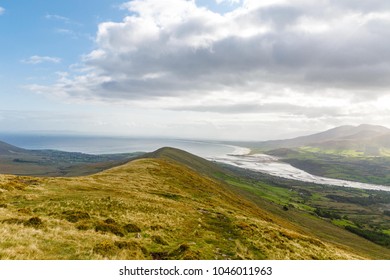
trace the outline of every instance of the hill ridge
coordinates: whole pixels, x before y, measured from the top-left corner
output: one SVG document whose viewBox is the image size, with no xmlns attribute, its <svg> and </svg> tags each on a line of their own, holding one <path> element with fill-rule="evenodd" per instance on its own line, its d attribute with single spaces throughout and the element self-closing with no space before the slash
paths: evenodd
<svg viewBox="0 0 390 280">
<path fill-rule="evenodd" d="M 138 159 L 93 175 L 67 178 L 40 178 L 0 175 L 1 203 L 6 206 L 0 208 L 0 222 L 2 226 L 2 239 L 7 241 L 7 246 L 0 242 L 0 257 L 4 259 L 175 259 L 308 259 L 314 258 L 327 259 L 354 259 L 363 257 L 309 235 L 300 233 L 292 228 L 285 228 L 282 220 L 263 210 L 244 198 L 228 190 L 225 185 L 184 165 L 170 159 L 145 157 Z M 178 153 L 177 149 L 165 148 L 153 154 Z M 27 246 L 34 231 L 34 247 Z M 187 153 L 183 152 L 185 159 L 189 160 Z M 24 246 L 24 250 L 19 250 L 20 246 Z"/>
</svg>

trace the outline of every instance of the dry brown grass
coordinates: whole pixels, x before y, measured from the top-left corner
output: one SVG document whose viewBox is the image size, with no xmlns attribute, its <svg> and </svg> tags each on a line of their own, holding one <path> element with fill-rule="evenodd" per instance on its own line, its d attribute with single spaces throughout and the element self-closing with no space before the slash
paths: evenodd
<svg viewBox="0 0 390 280">
<path fill-rule="evenodd" d="M 0 208 L 0 259 L 264 259 L 354 259 L 360 257 L 314 238 L 286 228 L 284 222 L 229 191 L 219 182 L 200 175 L 187 168 L 163 159 L 142 159 L 90 176 L 70 178 L 35 178 L 0 175 L 0 204 L 7 206 Z M 29 226 L 27 221 L 34 217 L 39 218 L 41 222 L 38 226 Z"/>
</svg>

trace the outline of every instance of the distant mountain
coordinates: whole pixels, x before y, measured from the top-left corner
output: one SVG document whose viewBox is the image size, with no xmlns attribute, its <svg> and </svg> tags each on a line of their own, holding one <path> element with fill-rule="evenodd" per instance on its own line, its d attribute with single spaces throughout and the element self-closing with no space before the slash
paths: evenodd
<svg viewBox="0 0 390 280">
<path fill-rule="evenodd" d="M 122 164 L 139 155 L 139 153 L 131 154 L 92 155 L 88 154 L 72 152 L 66 152 L 54 150 L 29 150 L 17 147 L 4 142 L 0 141 L 0 174 L 28 175 L 41 176 L 77 176 L 91 174 Z"/>
<path fill-rule="evenodd" d="M 349 125 L 337 127 L 326 131 L 310 135 L 290 139 L 265 141 L 253 144 L 253 147 L 257 149 L 268 150 L 283 148 L 297 148 L 305 146 L 315 147 L 323 149 L 336 150 L 355 150 L 368 155 L 379 155 L 384 151 L 380 150 L 390 148 L 390 129 L 382 126 L 363 124 L 358 126 L 351 126 Z"/>
<path fill-rule="evenodd" d="M 3 155 L 9 155 L 21 153 L 27 153 L 28 151 L 24 149 L 14 146 L 4 142 L 0 141 L 0 156 Z"/>
</svg>

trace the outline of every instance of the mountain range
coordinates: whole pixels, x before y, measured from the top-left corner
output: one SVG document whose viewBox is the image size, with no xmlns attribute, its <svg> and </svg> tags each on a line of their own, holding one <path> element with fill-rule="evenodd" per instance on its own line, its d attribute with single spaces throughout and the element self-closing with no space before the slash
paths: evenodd
<svg viewBox="0 0 390 280">
<path fill-rule="evenodd" d="M 390 155 L 390 129 L 383 126 L 363 124 L 358 126 L 345 125 L 330 129 L 326 131 L 310 135 L 290 139 L 265 141 L 250 144 L 252 148 L 262 150 L 269 150 L 281 148 L 289 148 L 310 147 L 336 152 L 334 153 L 345 151 L 355 151 L 362 155 L 371 156 Z"/>
</svg>

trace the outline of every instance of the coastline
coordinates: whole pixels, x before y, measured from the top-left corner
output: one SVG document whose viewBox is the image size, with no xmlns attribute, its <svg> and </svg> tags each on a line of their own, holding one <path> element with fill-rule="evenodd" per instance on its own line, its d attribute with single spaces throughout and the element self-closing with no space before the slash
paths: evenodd
<svg viewBox="0 0 390 280">
<path fill-rule="evenodd" d="M 293 180 L 296 180 L 305 182 L 318 184 L 362 189 L 385 191 L 390 192 L 390 186 L 371 184 L 345 180 L 323 177 L 310 174 L 305 171 L 292 166 L 290 164 L 279 161 L 276 157 L 264 154 L 251 154 L 249 148 L 235 146 L 231 146 L 237 148 L 233 153 L 227 154 L 223 157 L 217 157 L 207 158 L 210 160 L 235 166 L 241 168 L 268 174 L 272 176 Z"/>
</svg>

